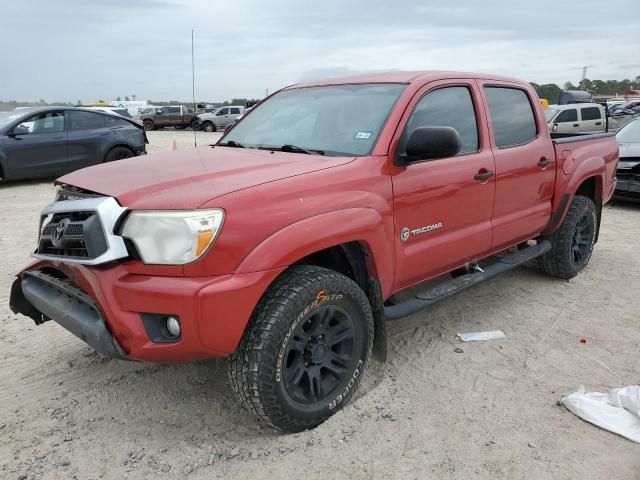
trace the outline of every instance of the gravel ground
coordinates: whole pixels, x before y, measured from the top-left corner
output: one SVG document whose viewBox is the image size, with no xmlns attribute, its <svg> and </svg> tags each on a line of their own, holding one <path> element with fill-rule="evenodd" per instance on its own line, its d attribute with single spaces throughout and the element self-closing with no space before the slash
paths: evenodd
<svg viewBox="0 0 640 480">
<path fill-rule="evenodd" d="M 389 361 L 383 365 L 373 363 L 361 392 L 349 406 L 313 431 L 284 436 L 266 428 L 240 408 L 226 382 L 224 360 L 172 366 L 117 361 L 101 357 L 52 321 L 37 327 L 27 318 L 12 314 L 8 307 L 9 288 L 15 273 L 25 264 L 35 239 L 38 211 L 54 197 L 51 182 L 24 182 L 0 185 L 0 253 L 4 259 L 0 284 L 0 479 L 224 478 L 228 479 L 307 478 L 311 475 L 334 479 L 406 478 L 505 479 L 640 479 L 640 446 L 583 422 L 556 402 L 582 385 L 592 391 L 640 383 L 638 356 L 640 349 L 640 250 L 640 206 L 616 204 L 605 207 L 601 236 L 588 269 L 570 282 L 552 279 L 529 267 L 520 268 L 444 302 L 429 311 L 389 324 Z M 178 150 L 192 146 L 193 132 L 168 130 L 150 133 L 149 152 L 170 148 L 175 138 Z M 501 329 L 508 335 L 504 340 L 463 344 L 455 339 L 455 332 Z M 214 142 L 217 135 L 198 133 L 198 143 Z"/>
</svg>

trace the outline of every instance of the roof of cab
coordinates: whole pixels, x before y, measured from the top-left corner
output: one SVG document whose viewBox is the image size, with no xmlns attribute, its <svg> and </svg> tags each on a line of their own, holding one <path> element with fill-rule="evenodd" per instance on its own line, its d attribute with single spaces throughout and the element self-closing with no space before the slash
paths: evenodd
<svg viewBox="0 0 640 480">
<path fill-rule="evenodd" d="M 392 71 L 392 72 L 364 74 L 346 77 L 331 78 L 295 84 L 285 88 L 301 88 L 317 86 L 348 84 L 379 83 L 403 83 L 407 84 L 416 83 L 426 83 L 437 80 L 452 79 L 479 79 L 512 82 L 517 83 L 527 83 L 522 80 L 513 78 L 495 75 L 478 73 L 446 71 Z"/>
</svg>

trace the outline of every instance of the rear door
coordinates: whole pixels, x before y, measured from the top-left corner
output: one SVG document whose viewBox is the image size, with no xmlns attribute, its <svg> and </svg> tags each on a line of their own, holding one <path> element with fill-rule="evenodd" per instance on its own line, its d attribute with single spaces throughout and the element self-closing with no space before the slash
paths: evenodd
<svg viewBox="0 0 640 480">
<path fill-rule="evenodd" d="M 541 110 L 533 107 L 537 101 L 531 89 L 526 90 L 517 84 L 497 84 L 481 81 L 489 122 L 491 137 L 491 147 L 495 156 L 496 182 L 495 205 L 493 212 L 493 235 L 492 250 L 496 251 L 528 239 L 543 231 L 550 218 L 555 176 L 555 153 L 545 126 L 545 120 Z"/>
<path fill-rule="evenodd" d="M 600 132 L 604 132 L 604 117 L 602 109 L 597 106 L 580 107 L 581 123 L 580 131 L 588 133 Z"/>
<path fill-rule="evenodd" d="M 73 110 L 67 111 L 68 123 L 68 153 L 69 161 L 66 167 L 67 171 L 71 171 L 102 162 L 107 149 L 114 143 L 114 132 L 106 126 L 106 115 L 99 113 L 84 111 L 78 111 Z"/>
<path fill-rule="evenodd" d="M 407 139 L 416 128 L 426 126 L 449 126 L 455 128 L 460 136 L 462 147 L 461 152 L 454 157 L 425 161 L 396 168 L 392 178 L 394 197 L 394 217 L 396 236 L 396 288 L 404 288 L 457 267 L 466 262 L 483 256 L 490 249 L 492 236 L 491 218 L 494 204 L 495 180 L 489 173 L 495 170 L 493 155 L 489 144 L 484 114 L 477 85 L 471 80 L 449 80 L 429 84 L 418 92 L 407 109 L 398 129 L 396 155 L 404 153 Z M 481 178 L 477 177 L 481 173 L 488 174 Z"/>
<path fill-rule="evenodd" d="M 4 173 L 10 178 L 31 178 L 56 176 L 63 170 L 67 160 L 67 136 L 64 111 L 56 110 L 37 114 L 23 121 L 14 127 L 15 134 L 6 136 L 4 146 L 7 159 L 8 171 Z"/>
</svg>

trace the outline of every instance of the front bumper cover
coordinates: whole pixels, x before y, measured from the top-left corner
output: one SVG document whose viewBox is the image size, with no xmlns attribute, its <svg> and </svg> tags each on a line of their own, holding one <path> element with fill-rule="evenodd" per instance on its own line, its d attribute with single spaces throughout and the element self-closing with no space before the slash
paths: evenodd
<svg viewBox="0 0 640 480">
<path fill-rule="evenodd" d="M 128 359 L 126 354 L 107 328 L 100 309 L 89 296 L 68 281 L 40 271 L 33 271 L 24 273 L 21 279 L 17 279 L 12 287 L 11 302 L 11 307 L 14 313 L 21 313 L 33 318 L 37 325 L 50 319 L 55 321 L 100 353 L 113 358 Z"/>
<path fill-rule="evenodd" d="M 226 356 L 234 352 L 256 305 L 268 287 L 285 268 L 256 272 L 207 277 L 187 277 L 154 275 L 155 269 L 149 268 L 149 274 L 144 275 L 127 263 L 117 263 L 100 267 L 41 260 L 33 263 L 19 273 L 13 286 L 10 303 L 13 311 L 31 317 L 38 324 L 51 318 L 99 351 L 111 357 L 162 363 L 180 363 Z M 142 319 L 145 314 L 174 315 L 180 319 L 182 330 L 179 340 L 169 343 L 161 343 L 151 339 Z"/>
</svg>

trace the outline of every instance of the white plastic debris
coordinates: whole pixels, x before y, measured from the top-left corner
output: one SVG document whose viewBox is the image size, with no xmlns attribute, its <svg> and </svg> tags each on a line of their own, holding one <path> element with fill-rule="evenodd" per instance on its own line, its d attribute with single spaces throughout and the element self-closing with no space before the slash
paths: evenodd
<svg viewBox="0 0 640 480">
<path fill-rule="evenodd" d="M 465 342 L 474 341 L 484 341 L 491 340 L 507 338 L 503 331 L 497 330 L 494 331 L 474 332 L 461 333 L 457 333 L 456 337 Z"/>
<path fill-rule="evenodd" d="M 611 390 L 607 393 L 591 392 L 585 393 L 582 389 L 569 395 L 562 399 L 562 403 L 573 413 L 582 419 L 609 431 L 613 432 L 635 442 L 640 443 L 640 386 L 634 385 Z"/>
</svg>

